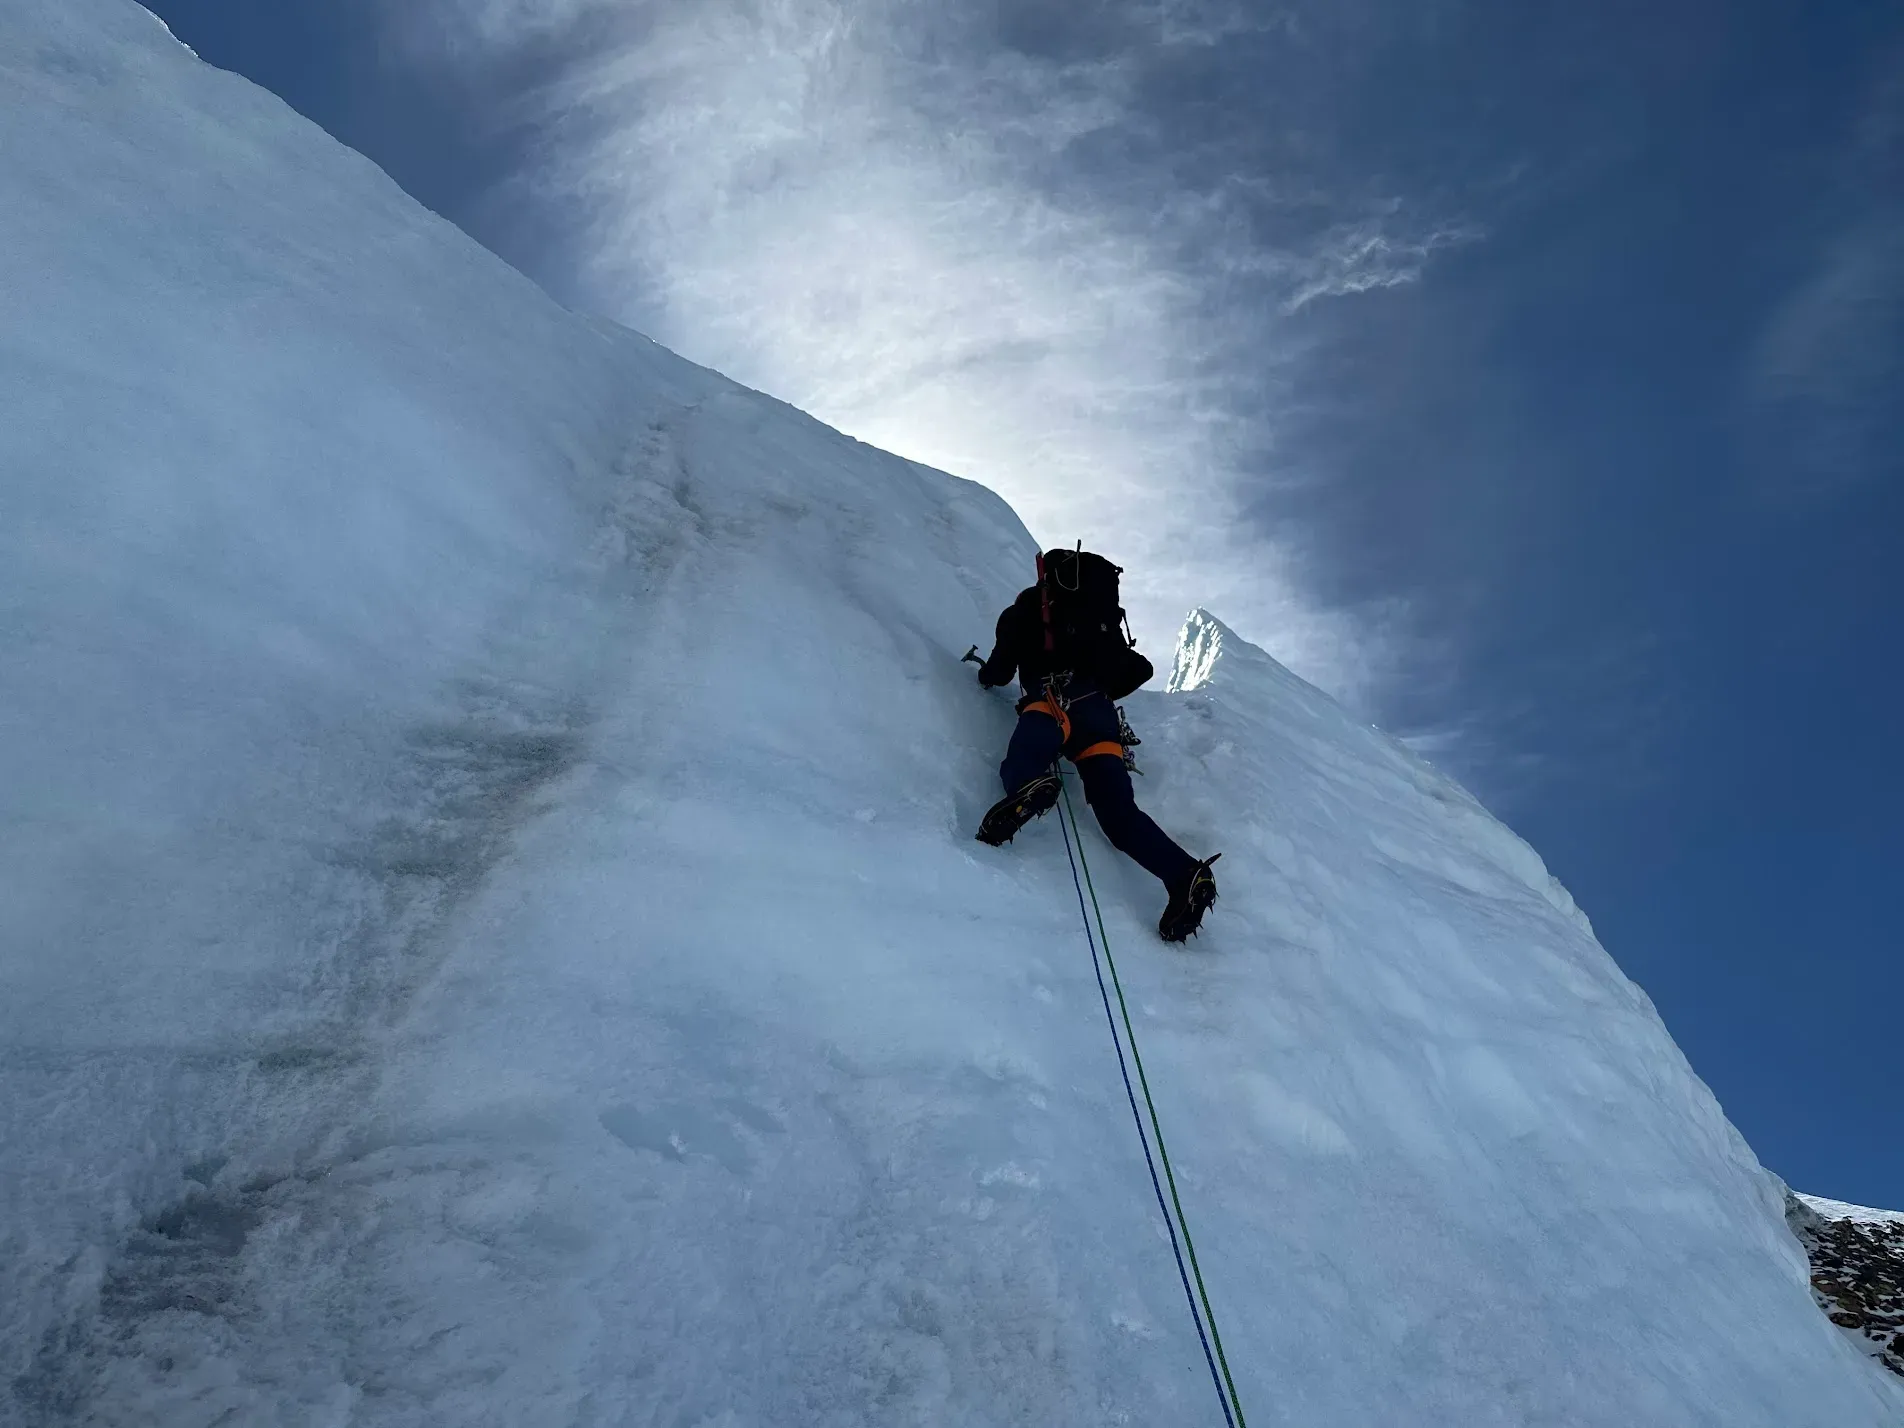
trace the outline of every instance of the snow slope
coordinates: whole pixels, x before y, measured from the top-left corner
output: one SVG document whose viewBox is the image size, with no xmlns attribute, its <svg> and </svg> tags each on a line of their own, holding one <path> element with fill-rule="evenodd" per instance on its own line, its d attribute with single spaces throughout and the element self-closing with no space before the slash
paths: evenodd
<svg viewBox="0 0 1904 1428">
<path fill-rule="evenodd" d="M 263 93 L 200 64 L 126 0 L 13 0 L 0 15 L 0 669 L 0 1204 L 0 1423 L 27 1424 L 1171 1425 L 1218 1421 L 1123 1104 L 1055 828 L 1047 821 L 1000 853 L 971 842 L 1012 713 L 956 660 L 1026 577 L 1031 539 L 994 495 L 857 444 L 630 334 L 572 316 Z M 1252 1424 L 1879 1425 L 1904 1419 L 1904 1398 L 1814 1308 L 1780 1195 L 1535 855 L 1455 786 L 1199 613 L 1172 693 L 1136 696 L 1148 805 L 1196 851 L 1223 850 L 1224 899 L 1187 953 L 1154 942 L 1158 892 L 1089 835 L 1094 868 Z"/>
<path fill-rule="evenodd" d="M 1862 1224 L 1904 1224 L 1904 1212 L 1878 1209 L 1810 1195 L 1799 1194 L 1795 1197 L 1821 1218 L 1828 1221 L 1850 1221 Z"/>
</svg>

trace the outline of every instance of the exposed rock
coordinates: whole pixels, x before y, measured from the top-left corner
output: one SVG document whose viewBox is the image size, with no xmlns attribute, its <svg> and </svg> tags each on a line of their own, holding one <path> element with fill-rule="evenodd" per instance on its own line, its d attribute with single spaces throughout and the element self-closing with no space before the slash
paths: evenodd
<svg viewBox="0 0 1904 1428">
<path fill-rule="evenodd" d="M 1904 1217 L 1792 1195 L 1787 1199 L 1787 1220 L 1806 1251 L 1812 1269 L 1811 1282 L 1816 1301 L 1834 1324 L 1845 1330 L 1882 1365 L 1904 1377 Z"/>
</svg>

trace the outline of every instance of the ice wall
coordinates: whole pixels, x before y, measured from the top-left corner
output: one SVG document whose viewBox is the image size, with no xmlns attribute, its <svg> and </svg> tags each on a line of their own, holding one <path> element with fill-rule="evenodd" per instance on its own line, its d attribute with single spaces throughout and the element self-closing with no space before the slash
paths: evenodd
<svg viewBox="0 0 1904 1428">
<path fill-rule="evenodd" d="M 17 0 L 0 12 L 0 393 L 0 789 L 0 1421 L 28 1424 L 1172 1424 L 1217 1421 L 1117 1083 L 1056 829 L 1048 819 L 1001 852 L 971 842 L 1012 716 L 956 659 L 1028 576 L 1032 542 L 996 496 L 865 447 L 623 332 L 571 315 L 266 95 L 202 65 L 124 0 Z M 1188 952 L 1154 942 L 1159 890 L 1086 839 L 1252 1424 L 1869 1425 L 1898 1421 L 1899 1396 L 1815 1310 L 1773 1185 L 1532 851 L 1438 774 L 1199 613 L 1180 693 L 1136 696 L 1148 806 L 1198 853 L 1222 850 L 1223 901 Z"/>
</svg>

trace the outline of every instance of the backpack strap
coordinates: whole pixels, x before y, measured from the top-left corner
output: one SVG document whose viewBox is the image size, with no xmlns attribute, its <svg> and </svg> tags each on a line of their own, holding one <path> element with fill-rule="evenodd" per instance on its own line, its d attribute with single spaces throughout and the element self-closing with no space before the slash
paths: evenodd
<svg viewBox="0 0 1904 1428">
<path fill-rule="evenodd" d="M 1043 554 L 1041 551 L 1036 558 L 1037 584 L 1040 596 L 1044 649 L 1048 654 L 1054 652 L 1054 639 L 1049 592 L 1046 580 L 1046 568 Z"/>
</svg>

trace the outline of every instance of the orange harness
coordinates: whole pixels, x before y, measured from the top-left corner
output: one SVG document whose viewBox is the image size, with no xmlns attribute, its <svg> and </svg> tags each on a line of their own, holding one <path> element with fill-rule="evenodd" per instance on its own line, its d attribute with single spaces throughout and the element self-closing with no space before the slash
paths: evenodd
<svg viewBox="0 0 1904 1428">
<path fill-rule="evenodd" d="M 1026 704 L 1021 713 L 1037 712 L 1044 713 L 1058 722 L 1063 737 L 1067 742 L 1071 735 L 1071 724 L 1067 712 L 1048 697 Z"/>
<path fill-rule="evenodd" d="M 1068 713 L 1048 697 L 1031 702 L 1024 706 L 1023 713 L 1038 712 L 1053 718 L 1059 725 L 1063 739 L 1068 743 L 1071 737 L 1072 728 Z M 1114 755 L 1121 759 L 1125 756 L 1125 747 L 1117 741 L 1101 741 L 1091 745 L 1074 755 L 1069 756 L 1074 764 L 1091 757 L 1103 755 Z"/>
</svg>

